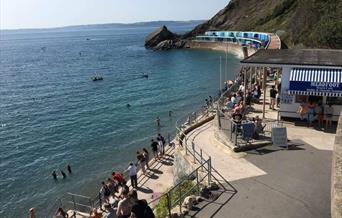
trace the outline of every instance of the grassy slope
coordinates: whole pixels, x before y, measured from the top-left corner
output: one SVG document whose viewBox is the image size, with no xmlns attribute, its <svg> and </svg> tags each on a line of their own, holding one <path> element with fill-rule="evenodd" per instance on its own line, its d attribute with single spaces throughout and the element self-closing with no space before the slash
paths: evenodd
<svg viewBox="0 0 342 218">
<path fill-rule="evenodd" d="M 337 48 L 342 49 L 342 0 L 249 0 L 231 0 L 230 4 L 216 14 L 212 19 L 198 26 L 183 37 L 191 37 L 205 32 L 209 30 L 228 30 L 251 31 L 277 32 L 285 43 L 290 47 L 328 48 Z"/>
</svg>

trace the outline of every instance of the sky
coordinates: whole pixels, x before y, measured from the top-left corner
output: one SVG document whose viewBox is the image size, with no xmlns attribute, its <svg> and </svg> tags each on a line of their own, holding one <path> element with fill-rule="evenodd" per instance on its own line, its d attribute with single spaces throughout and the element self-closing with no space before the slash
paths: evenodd
<svg viewBox="0 0 342 218">
<path fill-rule="evenodd" d="M 228 0 L 0 0 L 0 29 L 42 28 L 53 27 L 58 27 L 74 25 L 110 23 L 130 23 L 144 21 L 171 20 L 190 20 L 209 19 L 228 4 Z"/>
</svg>

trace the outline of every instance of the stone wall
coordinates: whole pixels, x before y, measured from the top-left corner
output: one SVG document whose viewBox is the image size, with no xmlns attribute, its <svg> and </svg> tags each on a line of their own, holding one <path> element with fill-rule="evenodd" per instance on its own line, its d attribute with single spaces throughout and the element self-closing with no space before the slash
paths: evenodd
<svg viewBox="0 0 342 218">
<path fill-rule="evenodd" d="M 332 218 L 341 218 L 342 216 L 342 111 L 339 118 L 339 121 L 335 138 L 335 142 L 333 154 L 332 171 L 331 197 L 331 212 Z"/>
<path fill-rule="evenodd" d="M 196 41 L 191 41 L 187 43 L 187 46 L 192 49 L 206 49 L 222 51 L 226 52 L 228 48 L 228 53 L 230 53 L 235 55 L 242 59 L 244 58 L 244 56 L 242 46 L 241 46 L 237 44 L 228 43 L 216 42 Z M 252 48 L 248 48 L 248 54 L 249 56 L 255 53 L 256 51 L 256 49 Z"/>
</svg>

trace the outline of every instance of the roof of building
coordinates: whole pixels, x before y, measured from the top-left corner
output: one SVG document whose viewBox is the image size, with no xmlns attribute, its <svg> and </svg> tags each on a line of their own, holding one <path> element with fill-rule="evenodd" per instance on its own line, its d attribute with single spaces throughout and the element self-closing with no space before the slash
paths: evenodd
<svg viewBox="0 0 342 218">
<path fill-rule="evenodd" d="M 335 66 L 342 67 L 342 50 L 324 49 L 297 49 L 265 50 L 264 49 L 258 51 L 252 55 L 245 59 L 240 62 L 246 64 L 258 64 L 281 65 L 304 65 L 323 66 L 327 66 L 331 67 Z"/>
</svg>

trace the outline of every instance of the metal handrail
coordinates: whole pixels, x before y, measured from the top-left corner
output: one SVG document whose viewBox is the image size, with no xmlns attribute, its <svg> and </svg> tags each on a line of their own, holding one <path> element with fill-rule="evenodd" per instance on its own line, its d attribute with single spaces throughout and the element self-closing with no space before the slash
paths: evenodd
<svg viewBox="0 0 342 218">
<path fill-rule="evenodd" d="M 198 188 L 201 183 L 207 178 L 208 178 L 208 183 L 210 183 L 210 178 L 211 174 L 209 171 L 211 168 L 211 160 L 210 158 L 204 162 L 193 171 L 185 178 L 159 197 L 152 200 L 147 203 L 150 205 L 154 203 L 165 197 L 168 203 L 167 208 L 169 217 L 171 217 L 171 209 L 178 205 L 180 209 L 180 212 L 182 212 L 182 199 L 184 198 L 190 193 L 197 187 Z M 190 189 L 183 193 L 181 191 L 181 187 L 184 183 L 186 181 L 192 181 L 192 180 L 191 176 L 195 173 L 196 175 L 196 184 L 193 185 Z M 201 169 L 205 168 L 205 165 L 208 165 L 208 173 L 204 174 L 200 180 L 198 178 L 199 173 Z M 172 193 L 177 192 L 178 191 L 179 193 L 176 199 L 172 202 Z"/>
<path fill-rule="evenodd" d="M 196 145 L 192 141 L 190 149 L 188 144 L 188 140 L 184 131 L 184 129 L 179 127 L 179 121 L 176 121 L 176 127 L 178 131 L 179 131 L 177 135 L 184 135 L 184 137 L 178 137 L 179 143 L 186 149 L 186 154 L 190 154 L 193 158 L 195 163 L 199 163 L 199 166 L 191 173 L 187 177 L 188 180 L 195 172 L 197 176 L 198 175 L 198 171 L 203 169 L 208 172 L 203 175 L 202 179 L 198 180 L 198 176 L 196 178 L 197 183 L 189 190 L 185 193 L 179 195 L 177 199 L 173 202 L 171 202 L 170 197 L 171 193 L 176 189 L 182 185 L 185 180 L 178 183 L 167 192 L 155 199 L 154 199 L 148 203 L 150 204 L 159 200 L 164 197 L 168 198 L 167 199 L 168 205 L 168 212 L 170 217 L 171 210 L 177 203 L 181 211 L 181 200 L 197 186 L 207 178 L 208 178 L 208 184 L 210 184 L 213 178 L 222 185 L 225 191 L 229 191 L 220 181 L 217 177 L 213 175 L 212 171 L 217 174 L 218 177 L 232 188 L 232 192 L 236 193 L 237 191 L 217 170 L 212 167 L 211 161 L 211 157 L 201 149 L 200 150 L 196 149 Z M 195 122 L 199 122 L 196 119 Z M 217 100 L 216 103 L 217 105 Z"/>
</svg>

